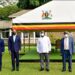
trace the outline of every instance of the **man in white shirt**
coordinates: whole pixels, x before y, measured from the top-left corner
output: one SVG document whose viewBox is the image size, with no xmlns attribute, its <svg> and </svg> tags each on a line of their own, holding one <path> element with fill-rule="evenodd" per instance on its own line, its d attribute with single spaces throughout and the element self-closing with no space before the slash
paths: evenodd
<svg viewBox="0 0 75 75">
<path fill-rule="evenodd" d="M 49 37 L 45 36 L 44 33 L 41 33 L 41 37 L 38 39 L 37 46 L 37 52 L 39 53 L 40 57 L 40 63 L 41 67 L 40 71 L 43 71 L 44 69 L 44 59 L 45 57 L 46 65 L 46 71 L 49 71 L 49 53 L 51 50 L 51 43 Z"/>
</svg>

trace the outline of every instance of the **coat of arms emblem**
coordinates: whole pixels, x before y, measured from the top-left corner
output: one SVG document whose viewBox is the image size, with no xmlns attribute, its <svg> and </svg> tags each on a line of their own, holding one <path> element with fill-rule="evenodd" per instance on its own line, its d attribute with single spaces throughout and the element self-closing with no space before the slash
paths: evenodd
<svg viewBox="0 0 75 75">
<path fill-rule="evenodd" d="M 42 11 L 42 19 L 52 19 L 52 15 L 51 10 L 47 11 Z"/>
</svg>

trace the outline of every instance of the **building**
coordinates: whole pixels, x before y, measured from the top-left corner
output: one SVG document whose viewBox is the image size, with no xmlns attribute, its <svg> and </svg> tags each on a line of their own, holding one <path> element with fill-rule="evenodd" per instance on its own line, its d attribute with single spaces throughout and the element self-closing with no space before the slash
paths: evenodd
<svg viewBox="0 0 75 75">
<path fill-rule="evenodd" d="M 12 27 L 17 30 L 19 35 L 21 35 L 22 42 L 23 44 L 25 40 L 26 43 L 36 43 L 37 39 L 40 35 L 40 33 L 42 30 L 45 31 L 45 34 L 52 37 L 53 39 L 54 37 L 54 41 L 55 40 L 59 38 L 55 38 L 59 36 L 60 38 L 63 36 L 62 33 L 63 31 L 67 30 L 69 31 L 75 31 L 75 9 L 74 11 L 75 7 L 75 2 L 73 1 L 51 1 L 39 7 L 32 10 L 23 10 L 19 12 L 13 14 L 8 17 L 11 18 L 12 22 L 10 23 L 14 25 Z M 73 33 L 73 37 L 75 36 L 74 33 L 74 32 Z M 11 32 L 9 29 L 10 32 L 9 32 L 11 36 Z M 51 35 L 52 34 L 54 35 Z"/>
<path fill-rule="evenodd" d="M 8 37 L 11 36 L 12 32 L 11 31 L 12 25 L 12 21 L 10 21 L 0 20 L 0 33 L 1 39 L 2 37 L 5 41 L 5 43 L 7 43 Z M 23 14 L 28 12 L 29 11 L 31 10 L 22 10 L 9 16 L 10 19 L 12 20 L 12 19 L 17 17 Z"/>
<path fill-rule="evenodd" d="M 7 40 L 10 35 L 11 35 L 11 31 L 12 25 L 11 21 L 0 21 L 0 33 L 1 39 L 2 37 L 5 41 L 6 44 L 7 42 Z"/>
<path fill-rule="evenodd" d="M 26 32 L 34 32 L 34 40 L 36 37 L 36 32 L 38 32 L 42 31 L 42 30 L 46 32 L 46 31 L 48 32 L 52 32 L 53 34 L 53 32 L 57 33 L 61 31 L 62 32 L 67 30 L 68 31 L 75 31 L 75 1 L 61 1 L 57 0 L 59 1 L 51 1 L 43 5 L 32 10 L 27 13 L 15 18 L 12 20 L 13 26 L 13 28 L 17 30 L 17 31 Z M 24 35 L 22 32 L 22 39 Z M 60 37 L 60 34 L 59 35 Z M 34 41 L 35 43 L 35 40 Z"/>
</svg>

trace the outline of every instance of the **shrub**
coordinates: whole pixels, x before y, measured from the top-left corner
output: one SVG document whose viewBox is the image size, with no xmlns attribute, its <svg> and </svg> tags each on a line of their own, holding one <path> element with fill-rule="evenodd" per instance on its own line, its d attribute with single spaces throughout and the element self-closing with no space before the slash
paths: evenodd
<svg viewBox="0 0 75 75">
<path fill-rule="evenodd" d="M 9 5 L 11 6 L 7 6 L 3 8 L 0 8 L 0 19 L 4 20 L 8 20 L 9 19 L 8 16 L 19 11 L 20 10 L 22 10 L 16 6 L 18 5 Z"/>
</svg>

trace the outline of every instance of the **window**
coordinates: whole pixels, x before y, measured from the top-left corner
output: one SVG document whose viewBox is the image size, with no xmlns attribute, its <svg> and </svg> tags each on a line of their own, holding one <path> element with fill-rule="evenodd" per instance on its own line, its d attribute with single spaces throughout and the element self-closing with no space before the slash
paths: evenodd
<svg viewBox="0 0 75 75">
<path fill-rule="evenodd" d="M 24 32 L 24 38 L 28 38 L 29 34 L 28 32 Z"/>
<path fill-rule="evenodd" d="M 40 37 L 40 32 L 36 32 L 35 34 L 36 38 Z"/>
<path fill-rule="evenodd" d="M 3 30 L 2 33 L 2 37 L 4 38 L 8 38 L 9 36 L 9 30 Z"/>
</svg>

